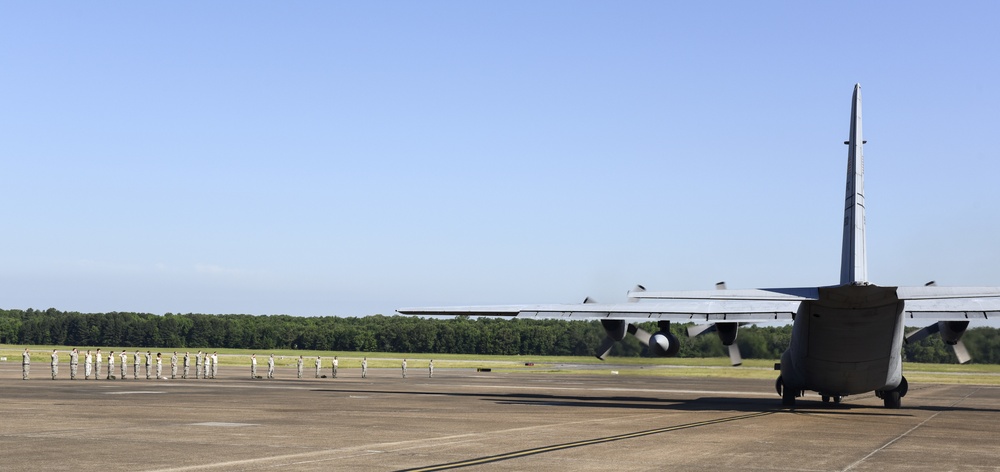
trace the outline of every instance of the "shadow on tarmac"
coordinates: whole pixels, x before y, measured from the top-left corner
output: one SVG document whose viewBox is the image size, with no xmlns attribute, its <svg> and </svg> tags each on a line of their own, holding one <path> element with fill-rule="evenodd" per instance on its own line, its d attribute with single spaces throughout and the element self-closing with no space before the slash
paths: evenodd
<svg viewBox="0 0 1000 472">
<path fill-rule="evenodd" d="M 988 408 L 972 408 L 957 406 L 933 406 L 921 405 L 907 406 L 905 402 L 900 410 L 891 410 L 878 405 L 853 404 L 848 402 L 835 403 L 798 399 L 795 407 L 781 407 L 780 397 L 770 398 L 726 397 L 708 396 L 692 399 L 678 399 L 624 396 L 592 396 L 512 393 L 419 392 L 383 390 L 338 389 L 316 389 L 311 391 L 350 394 L 385 394 L 394 395 L 470 397 L 500 404 L 536 406 L 554 406 L 580 408 L 613 408 L 643 410 L 766 412 L 785 412 L 803 414 L 813 414 L 907 416 L 906 410 L 915 410 L 932 412 L 959 411 L 998 413 L 1000 409 Z"/>
</svg>

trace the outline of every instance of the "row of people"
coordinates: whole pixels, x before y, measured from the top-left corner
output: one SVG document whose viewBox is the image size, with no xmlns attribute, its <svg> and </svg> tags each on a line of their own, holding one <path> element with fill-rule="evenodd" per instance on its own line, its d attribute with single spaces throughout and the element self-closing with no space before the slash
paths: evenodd
<svg viewBox="0 0 1000 472">
<path fill-rule="evenodd" d="M 268 367 L 266 379 L 274 379 L 275 361 L 274 356 L 272 353 L 268 359 Z M 257 360 L 255 352 L 250 359 L 251 375 L 251 379 L 258 379 L 257 370 Z M 321 356 L 317 356 L 314 361 L 315 369 L 315 378 L 321 378 L 321 373 L 323 366 L 323 361 Z M 300 380 L 303 376 L 305 360 L 301 354 L 297 360 L 297 376 Z M 332 378 L 338 378 L 339 359 L 335 355 L 331 362 L 332 372 Z M 361 378 L 367 378 L 368 366 L 367 357 L 364 357 L 361 362 Z M 407 361 L 403 358 L 401 366 L 403 379 L 407 377 Z M 429 378 L 433 378 L 434 366 L 434 362 L 432 358 L 428 364 L 428 372 Z"/>
<path fill-rule="evenodd" d="M 194 355 L 195 369 L 195 378 L 214 379 L 218 372 L 218 354 L 199 351 Z M 99 348 L 94 353 L 88 349 L 84 355 L 84 379 L 99 379 L 105 358 Z M 138 379 L 140 374 L 141 360 L 145 359 L 145 379 L 153 378 L 154 355 L 148 350 L 144 355 L 137 349 L 133 355 L 133 379 Z M 106 379 L 114 379 L 116 357 L 120 358 L 120 379 L 126 379 L 128 368 L 128 353 L 123 349 L 119 355 L 112 351 L 106 357 L 108 365 Z M 70 380 L 77 380 L 80 353 L 76 347 L 70 351 Z M 22 380 L 28 380 L 30 372 L 30 349 L 26 348 L 22 355 Z M 54 349 L 51 354 L 51 376 L 54 381 L 58 378 L 59 352 Z M 162 353 L 155 353 L 155 379 L 166 378 L 162 374 L 163 365 Z M 190 373 L 191 361 L 191 356 L 189 352 L 185 352 L 183 356 L 183 368 L 182 379 L 187 379 Z M 175 350 L 170 359 L 171 379 L 176 379 L 178 372 L 178 354 Z"/>
<path fill-rule="evenodd" d="M 195 369 L 195 379 L 214 379 L 218 373 L 218 352 L 211 353 L 199 351 L 194 355 Z M 84 356 L 84 379 L 100 379 L 104 357 L 99 347 L 94 354 L 88 349 Z M 77 347 L 70 350 L 70 380 L 76 380 L 78 375 L 79 353 Z M 30 349 L 26 348 L 23 353 L 22 368 L 23 380 L 28 380 L 30 371 Z M 120 379 L 127 379 L 128 355 L 125 349 L 120 352 Z M 147 380 L 151 378 L 154 357 L 150 350 L 144 354 L 145 364 L 145 376 Z M 137 349 L 133 355 L 133 379 L 139 379 L 142 355 Z M 114 379 L 116 351 L 112 351 L 107 356 L 108 366 L 106 379 Z M 51 354 L 51 375 L 53 380 L 57 380 L 59 361 L 58 351 L 54 349 Z M 191 363 L 190 352 L 184 352 L 181 379 L 189 378 Z M 155 379 L 167 378 L 162 375 L 162 353 L 155 353 Z M 174 351 L 170 359 L 171 379 L 176 379 L 178 372 L 178 353 Z M 273 379 L 275 367 L 274 355 L 270 354 L 268 361 L 267 379 Z M 320 379 L 323 362 L 321 355 L 315 358 L 315 377 Z M 257 379 L 257 360 L 255 352 L 251 357 L 251 379 Z M 305 360 L 301 354 L 297 361 L 297 377 L 302 379 Z M 332 360 L 332 378 L 338 378 L 339 359 L 336 355 Z M 361 377 L 366 379 L 368 370 L 367 356 L 361 361 Z M 401 365 L 403 379 L 407 377 L 407 360 L 403 359 Z M 434 371 L 434 363 L 431 359 L 428 364 L 428 375 L 432 379 Z"/>
</svg>

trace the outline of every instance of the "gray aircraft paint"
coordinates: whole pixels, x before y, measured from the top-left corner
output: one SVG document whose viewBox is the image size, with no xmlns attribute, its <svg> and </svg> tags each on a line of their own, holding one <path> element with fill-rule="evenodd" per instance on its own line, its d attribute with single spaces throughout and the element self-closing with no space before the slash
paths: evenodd
<svg viewBox="0 0 1000 472">
<path fill-rule="evenodd" d="M 801 391 L 812 390 L 831 397 L 869 392 L 898 394 L 894 406 L 899 406 L 898 398 L 905 395 L 905 382 L 902 375 L 901 348 L 904 341 L 904 323 L 908 320 L 932 320 L 936 323 L 910 335 L 913 340 L 932 333 L 944 334 L 950 330 L 948 323 L 957 323 L 958 331 L 949 332 L 947 342 L 961 352 L 960 338 L 966 321 L 1000 316 L 1000 287 L 902 287 L 873 285 L 868 281 L 865 231 L 864 166 L 860 83 L 854 87 L 848 144 L 848 158 L 840 284 L 835 286 L 699 291 L 647 291 L 640 286 L 627 293 L 629 303 L 601 304 L 588 299 L 581 304 L 560 304 L 402 308 L 397 312 L 407 315 L 458 315 L 561 319 L 597 319 L 611 322 L 618 329 L 607 331 L 613 343 L 626 334 L 625 326 L 616 323 L 635 321 L 669 321 L 723 324 L 793 321 L 792 342 L 781 358 L 779 385 L 784 392 L 794 392 L 785 404 L 791 404 Z M 650 334 L 629 323 L 627 331 L 649 345 Z M 708 332 L 706 328 L 691 332 Z"/>
</svg>

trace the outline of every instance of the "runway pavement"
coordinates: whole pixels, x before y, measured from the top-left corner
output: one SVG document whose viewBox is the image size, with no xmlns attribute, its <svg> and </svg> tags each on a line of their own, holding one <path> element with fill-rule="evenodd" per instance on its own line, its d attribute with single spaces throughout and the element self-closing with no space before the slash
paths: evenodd
<svg viewBox="0 0 1000 472">
<path fill-rule="evenodd" d="M 706 378 L 671 378 L 589 375 L 476 373 L 473 369 L 437 370 L 432 380 L 421 370 L 411 369 L 409 379 L 401 379 L 398 369 L 373 370 L 363 381 L 357 370 L 343 369 L 339 379 L 296 379 L 291 369 L 280 369 L 276 380 L 249 380 L 249 370 L 223 366 L 218 380 L 48 380 L 46 365 L 32 365 L 33 380 L 21 381 L 19 363 L 0 363 L 0 471 L 67 470 L 93 471 L 364 470 L 712 470 L 878 471 L 885 470 L 1000 470 L 1000 387 L 912 383 L 901 410 L 886 410 L 872 394 L 845 398 L 841 405 L 823 404 L 815 394 L 800 400 L 795 409 L 783 409 L 770 381 Z"/>
</svg>

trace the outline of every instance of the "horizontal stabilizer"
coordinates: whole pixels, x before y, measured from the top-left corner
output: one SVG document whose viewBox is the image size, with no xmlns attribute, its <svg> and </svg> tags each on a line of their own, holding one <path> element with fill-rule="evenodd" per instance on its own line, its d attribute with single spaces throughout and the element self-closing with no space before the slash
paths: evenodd
<svg viewBox="0 0 1000 472">
<path fill-rule="evenodd" d="M 795 301 L 818 300 L 820 290 L 816 287 L 801 287 L 799 288 L 779 288 L 724 290 L 694 291 L 687 291 L 629 292 L 629 297 L 638 299 L 677 300 L 691 300 L 695 299 L 710 300 L 774 301 Z"/>
<path fill-rule="evenodd" d="M 904 300 L 930 300 L 964 298 L 1000 298 L 1000 287 L 941 287 L 933 285 L 913 287 L 897 287 L 896 291 L 899 299 Z"/>
</svg>

